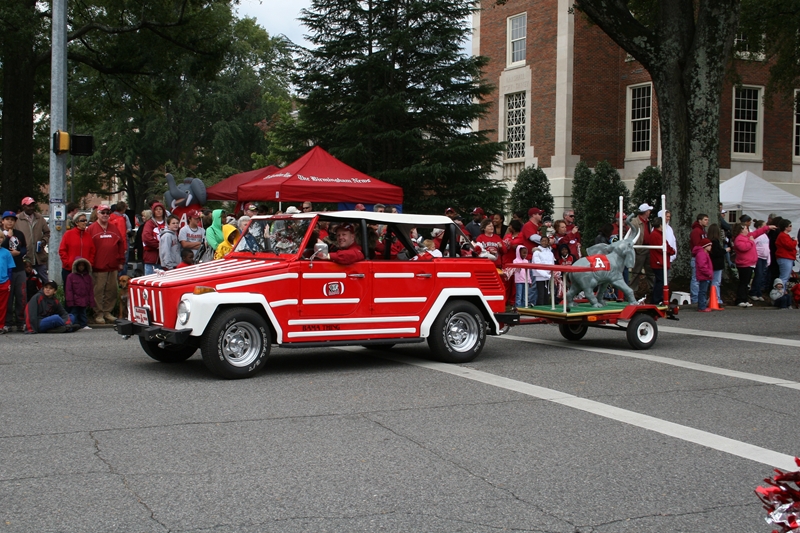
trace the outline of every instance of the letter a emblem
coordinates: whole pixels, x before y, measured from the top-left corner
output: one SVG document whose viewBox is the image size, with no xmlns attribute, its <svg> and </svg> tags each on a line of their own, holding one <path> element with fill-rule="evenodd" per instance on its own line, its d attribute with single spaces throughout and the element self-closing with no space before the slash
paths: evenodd
<svg viewBox="0 0 800 533">
<path fill-rule="evenodd" d="M 595 261 L 594 268 L 601 269 L 605 269 L 606 265 L 603 262 L 602 258 L 600 257 L 595 257 Z"/>
</svg>

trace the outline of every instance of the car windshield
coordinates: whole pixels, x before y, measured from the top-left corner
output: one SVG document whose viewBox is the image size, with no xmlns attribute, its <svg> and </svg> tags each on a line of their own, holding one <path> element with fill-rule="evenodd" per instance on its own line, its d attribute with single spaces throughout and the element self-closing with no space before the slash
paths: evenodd
<svg viewBox="0 0 800 533">
<path fill-rule="evenodd" d="M 285 218 L 276 220 L 262 219 L 252 220 L 236 246 L 235 251 L 249 251 L 253 253 L 271 253 L 279 256 L 288 255 L 296 255 L 299 251 L 312 219 L 292 219 Z"/>
</svg>

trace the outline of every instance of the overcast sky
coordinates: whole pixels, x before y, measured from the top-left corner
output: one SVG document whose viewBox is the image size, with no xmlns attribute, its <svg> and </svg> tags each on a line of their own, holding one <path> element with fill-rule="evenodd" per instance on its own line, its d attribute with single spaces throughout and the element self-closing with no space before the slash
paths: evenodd
<svg viewBox="0 0 800 533">
<path fill-rule="evenodd" d="M 271 36 L 283 34 L 295 43 L 306 46 L 308 43 L 303 40 L 302 35 L 306 32 L 306 28 L 298 21 L 301 9 L 310 7 L 311 0 L 241 0 L 238 9 L 239 15 L 255 18 L 260 26 L 266 29 Z"/>
</svg>

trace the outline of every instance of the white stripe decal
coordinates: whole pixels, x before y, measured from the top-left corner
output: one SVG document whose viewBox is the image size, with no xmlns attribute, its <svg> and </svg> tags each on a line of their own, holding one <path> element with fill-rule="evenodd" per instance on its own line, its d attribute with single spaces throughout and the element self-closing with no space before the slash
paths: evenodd
<svg viewBox="0 0 800 533">
<path fill-rule="evenodd" d="M 223 290 L 247 286 L 257 284 L 288 279 L 298 279 L 298 273 L 286 273 L 256 278 L 254 278 L 221 284 L 216 286 L 216 290 Z"/>
<path fill-rule="evenodd" d="M 425 361 L 408 357 L 382 355 L 378 357 L 397 362 L 434 370 L 479 382 L 555 403 L 665 435 L 774 467 L 793 472 L 797 468 L 793 456 L 785 454 L 697 429 L 663 420 L 657 418 L 578 397 L 558 391 L 456 365 Z"/>
<path fill-rule="evenodd" d="M 162 325 L 165 323 L 165 318 L 163 300 L 163 296 L 160 290 L 157 295 L 159 303 L 160 321 Z"/>
<path fill-rule="evenodd" d="M 346 273 L 303 273 L 303 279 L 346 279 L 347 275 Z"/>
<path fill-rule="evenodd" d="M 490 301 L 498 301 L 505 300 L 505 296 L 500 295 L 496 296 L 488 296 L 484 295 L 485 300 Z"/>
<path fill-rule="evenodd" d="M 471 277 L 471 272 L 437 272 L 437 278 L 467 278 Z"/>
<path fill-rule="evenodd" d="M 384 329 L 364 329 L 356 330 L 334 331 L 320 331 L 298 332 L 290 332 L 286 335 L 289 338 L 332 337 L 336 337 L 360 335 L 404 334 L 416 334 L 416 328 L 386 328 Z"/>
<path fill-rule="evenodd" d="M 381 273 L 379 272 L 374 274 L 375 279 L 388 279 L 409 278 L 414 278 L 414 273 Z"/>
<path fill-rule="evenodd" d="M 369 323 L 417 322 L 419 321 L 419 316 L 400 316 L 398 317 L 382 317 L 360 318 L 348 318 L 326 319 L 305 319 L 289 320 L 287 325 L 331 324 L 346 324 Z"/>
<path fill-rule="evenodd" d="M 330 298 L 328 299 L 305 299 L 301 302 L 305 305 L 330 304 L 356 304 L 360 302 L 360 299 L 356 298 Z"/>
<path fill-rule="evenodd" d="M 299 303 L 297 299 L 286 299 L 288 300 L 283 300 L 272 302 L 269 304 L 271 308 L 275 308 L 290 305 L 296 305 Z"/>
<path fill-rule="evenodd" d="M 407 303 L 426 302 L 428 297 L 396 297 L 394 298 L 375 298 L 373 303 Z"/>
</svg>

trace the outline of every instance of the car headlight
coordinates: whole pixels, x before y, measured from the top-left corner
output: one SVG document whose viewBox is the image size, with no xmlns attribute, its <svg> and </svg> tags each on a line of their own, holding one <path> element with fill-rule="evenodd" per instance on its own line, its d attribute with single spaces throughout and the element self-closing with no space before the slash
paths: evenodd
<svg viewBox="0 0 800 533">
<path fill-rule="evenodd" d="M 190 303 L 186 300 L 182 300 L 178 307 L 178 322 L 183 325 L 184 325 L 188 322 L 190 314 Z"/>
</svg>

